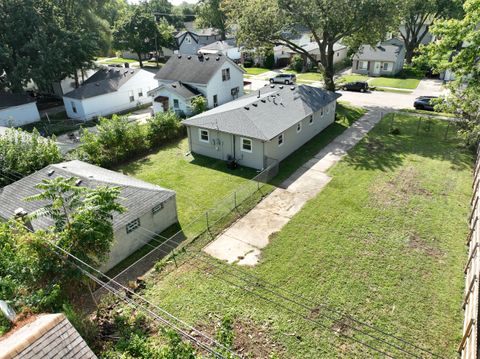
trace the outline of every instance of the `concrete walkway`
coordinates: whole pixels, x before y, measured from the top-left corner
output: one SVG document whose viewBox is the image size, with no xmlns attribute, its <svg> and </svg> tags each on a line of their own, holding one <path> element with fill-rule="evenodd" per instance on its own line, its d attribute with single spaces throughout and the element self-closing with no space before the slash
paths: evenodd
<svg viewBox="0 0 480 359">
<path fill-rule="evenodd" d="M 307 201 L 315 197 L 332 180 L 325 172 L 339 161 L 356 144 L 373 128 L 387 110 L 379 108 L 371 108 L 368 113 L 351 126 L 285 181 L 246 215 L 231 226 L 204 249 L 205 252 L 221 260 L 242 265 L 252 266 L 257 264 L 261 255 L 261 250 L 268 245 L 270 236 L 274 233 L 280 231 L 283 227 L 294 215 L 300 211 Z"/>
</svg>

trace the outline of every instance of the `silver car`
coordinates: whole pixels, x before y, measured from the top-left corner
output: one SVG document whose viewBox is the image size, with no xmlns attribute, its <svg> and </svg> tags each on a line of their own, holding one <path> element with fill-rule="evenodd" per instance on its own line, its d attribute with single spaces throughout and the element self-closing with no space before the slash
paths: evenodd
<svg viewBox="0 0 480 359">
<path fill-rule="evenodd" d="M 296 75 L 294 74 L 279 74 L 269 80 L 271 84 L 272 83 L 279 83 L 287 85 L 292 84 L 296 82 Z"/>
</svg>

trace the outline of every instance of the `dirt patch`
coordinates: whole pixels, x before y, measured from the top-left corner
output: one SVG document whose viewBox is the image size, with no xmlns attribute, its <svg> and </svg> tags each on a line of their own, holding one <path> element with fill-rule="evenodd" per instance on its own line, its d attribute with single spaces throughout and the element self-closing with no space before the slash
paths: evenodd
<svg viewBox="0 0 480 359">
<path fill-rule="evenodd" d="M 384 151 L 386 148 L 385 144 L 381 141 L 375 138 L 368 138 L 366 141 L 365 147 L 370 154 L 377 154 L 380 152 Z"/>
<path fill-rule="evenodd" d="M 342 317 L 342 318 L 334 322 L 333 326 L 332 324 L 332 329 L 336 334 L 341 335 L 347 335 L 351 334 L 352 330 L 352 326 L 354 325 L 353 321 L 350 318 L 346 317 Z"/>
<path fill-rule="evenodd" d="M 412 197 L 416 195 L 428 197 L 432 196 L 432 194 L 429 190 L 422 187 L 418 172 L 415 168 L 410 166 L 410 167 L 403 168 L 398 172 L 394 174 L 394 178 L 382 183 L 383 182 L 375 182 L 370 191 L 374 202 L 382 207 L 400 207 L 406 205 Z"/>
<path fill-rule="evenodd" d="M 444 256 L 444 252 L 438 248 L 431 245 L 422 239 L 420 237 L 417 233 L 414 233 L 409 236 L 408 247 L 409 248 L 415 251 L 418 251 L 423 253 L 429 256 L 437 258 Z"/>
<path fill-rule="evenodd" d="M 236 318 L 233 323 L 233 343 L 232 350 L 239 354 L 244 358 L 253 359 L 269 359 L 274 354 L 275 354 L 282 358 L 285 351 L 285 347 L 281 343 L 274 340 L 270 334 L 271 329 L 269 324 L 260 325 L 249 319 L 240 319 Z M 209 325 L 201 324 L 196 326 L 199 330 L 213 337 L 216 337 L 221 328 L 221 321 L 217 316 Z"/>
</svg>

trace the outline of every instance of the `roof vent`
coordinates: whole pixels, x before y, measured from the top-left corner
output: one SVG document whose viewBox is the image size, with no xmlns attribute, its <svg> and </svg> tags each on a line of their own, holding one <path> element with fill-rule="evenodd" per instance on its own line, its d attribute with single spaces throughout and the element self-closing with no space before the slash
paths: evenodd
<svg viewBox="0 0 480 359">
<path fill-rule="evenodd" d="M 249 110 L 249 107 L 247 106 L 244 107 L 245 110 Z"/>
<path fill-rule="evenodd" d="M 205 59 L 207 62 L 209 60 L 209 56 L 206 56 Z"/>
<path fill-rule="evenodd" d="M 28 212 L 21 207 L 20 207 L 16 209 L 15 208 L 14 213 L 15 217 L 23 217 L 29 214 L 28 213 Z"/>
<path fill-rule="evenodd" d="M 175 84 L 170 85 L 174 88 L 176 88 L 178 86 Z"/>
<path fill-rule="evenodd" d="M 82 182 L 81 178 L 80 180 L 79 178 L 75 183 L 76 186 L 79 186 Z"/>
<path fill-rule="evenodd" d="M 120 73 L 120 69 L 118 67 L 115 71 L 118 73 Z"/>
<path fill-rule="evenodd" d="M 54 174 L 55 170 L 52 169 L 48 171 L 47 174 L 48 176 L 52 176 Z"/>
<path fill-rule="evenodd" d="M 273 84 L 270 85 L 271 88 L 275 88 L 275 85 Z"/>
<path fill-rule="evenodd" d="M 96 84 L 95 82 L 95 86 L 97 86 L 97 87 L 101 85 L 97 82 Z"/>
<path fill-rule="evenodd" d="M 290 88 L 292 91 L 295 90 L 296 87 L 295 86 L 291 86 Z"/>
<path fill-rule="evenodd" d="M 216 58 L 216 61 L 219 61 L 220 59 L 220 57 L 218 55 Z"/>
<path fill-rule="evenodd" d="M 134 74 L 134 70 L 131 70 L 130 73 L 133 74 Z"/>
<path fill-rule="evenodd" d="M 182 55 L 180 53 L 178 56 L 178 59 L 181 59 L 182 57 Z"/>
<path fill-rule="evenodd" d="M 282 85 L 280 85 L 279 88 L 282 89 L 285 87 Z"/>
<path fill-rule="evenodd" d="M 259 105 L 257 103 L 253 103 L 252 106 L 257 107 Z"/>
<path fill-rule="evenodd" d="M 261 99 L 261 100 L 262 103 L 266 103 L 266 100 L 265 99 Z"/>
</svg>

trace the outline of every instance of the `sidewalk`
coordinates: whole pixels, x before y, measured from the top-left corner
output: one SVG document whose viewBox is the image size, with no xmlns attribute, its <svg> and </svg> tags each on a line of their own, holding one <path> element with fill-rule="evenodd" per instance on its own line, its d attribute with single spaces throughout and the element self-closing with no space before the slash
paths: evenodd
<svg viewBox="0 0 480 359">
<path fill-rule="evenodd" d="M 256 207 L 226 230 L 210 244 L 204 248 L 205 252 L 216 258 L 241 265 L 256 265 L 260 258 L 262 249 L 268 245 L 270 236 L 274 233 L 280 231 L 283 227 L 297 213 L 301 210 L 307 201 L 315 197 L 332 179 L 325 173 L 328 169 L 341 160 L 343 156 L 371 130 L 387 110 L 379 108 L 373 108 L 355 123 L 298 170 L 269 195 L 259 203 Z"/>
</svg>

